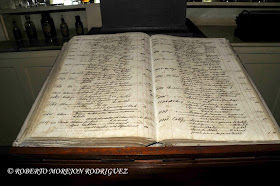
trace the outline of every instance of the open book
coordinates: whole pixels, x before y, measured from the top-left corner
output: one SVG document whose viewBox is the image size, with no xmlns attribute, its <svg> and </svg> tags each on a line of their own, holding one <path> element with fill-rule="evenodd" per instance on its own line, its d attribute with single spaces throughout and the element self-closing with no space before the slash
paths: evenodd
<svg viewBox="0 0 280 186">
<path fill-rule="evenodd" d="M 279 127 L 246 73 L 227 40 L 223 39 L 201 38 L 187 38 L 162 35 L 149 36 L 143 33 L 122 33 L 124 34 L 77 36 L 72 38 L 62 51 L 34 104 L 13 146 L 20 146 L 87 147 L 112 147 L 135 146 L 148 146 L 157 142 L 166 145 L 200 145 L 278 143 L 280 139 Z"/>
</svg>

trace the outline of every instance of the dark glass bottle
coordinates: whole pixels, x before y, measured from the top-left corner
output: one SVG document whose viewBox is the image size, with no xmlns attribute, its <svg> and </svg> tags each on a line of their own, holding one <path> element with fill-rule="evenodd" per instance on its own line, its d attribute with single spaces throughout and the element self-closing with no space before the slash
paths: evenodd
<svg viewBox="0 0 280 186">
<path fill-rule="evenodd" d="M 63 38 L 68 38 L 69 36 L 69 31 L 68 26 L 63 17 L 62 15 L 61 18 L 61 22 L 60 26 L 61 32 Z"/>
<path fill-rule="evenodd" d="M 29 39 L 30 40 L 37 40 L 37 34 L 36 29 L 34 23 L 30 20 L 30 16 L 29 15 L 25 15 L 26 20 L 25 25 L 26 32 Z"/>
<path fill-rule="evenodd" d="M 17 25 L 16 21 L 14 21 L 12 22 L 13 26 L 13 34 L 16 41 L 21 41 L 22 39 L 22 34 L 20 29 Z"/>
<path fill-rule="evenodd" d="M 56 36 L 56 32 L 54 23 L 52 18 L 51 18 L 49 13 L 45 12 L 46 13 L 42 13 L 41 17 L 42 15 L 41 22 L 42 28 L 45 38 L 55 38 Z"/>
<path fill-rule="evenodd" d="M 83 24 L 80 19 L 80 16 L 75 16 L 76 22 L 75 23 L 76 31 L 77 35 L 83 35 L 84 33 Z"/>
</svg>

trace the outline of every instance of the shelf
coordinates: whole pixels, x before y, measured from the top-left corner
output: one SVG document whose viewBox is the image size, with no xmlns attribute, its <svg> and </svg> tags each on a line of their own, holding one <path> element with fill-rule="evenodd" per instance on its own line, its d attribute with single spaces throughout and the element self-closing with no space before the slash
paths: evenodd
<svg viewBox="0 0 280 186">
<path fill-rule="evenodd" d="M 98 4 L 81 4 L 79 5 L 58 6 L 41 6 L 29 8 L 24 8 L 12 9 L 0 10 L 0 14 L 23 14 L 30 13 L 28 14 L 43 12 L 47 11 L 50 12 L 68 11 L 72 11 L 85 10 L 87 7 L 92 6 L 101 6 Z"/>
<path fill-rule="evenodd" d="M 78 5 L 58 6 L 41 6 L 29 8 L 8 9 L 4 10 L 0 10 L 0 14 L 22 14 L 29 13 L 29 14 L 47 11 L 52 12 L 62 11 L 66 11 L 85 10 L 87 7 L 92 6 L 100 6 L 100 4 L 82 4 Z M 280 7 L 280 3 L 278 2 L 260 2 L 262 3 L 254 2 L 188 2 L 186 3 L 187 7 L 195 8 L 199 7 L 203 8 L 214 7 L 223 7 L 227 8 L 234 7 L 272 7 L 270 8 Z"/>
<path fill-rule="evenodd" d="M 187 2 L 187 7 L 190 7 L 194 8 L 198 7 L 202 8 L 215 7 L 227 8 L 236 7 L 256 7 L 272 7 L 270 8 L 280 7 L 280 3 L 278 2 L 259 2 L 261 3 L 255 2 Z"/>
</svg>

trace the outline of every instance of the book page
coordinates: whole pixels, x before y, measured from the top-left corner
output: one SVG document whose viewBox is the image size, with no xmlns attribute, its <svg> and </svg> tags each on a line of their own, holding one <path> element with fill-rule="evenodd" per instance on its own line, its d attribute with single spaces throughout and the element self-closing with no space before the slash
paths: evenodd
<svg viewBox="0 0 280 186">
<path fill-rule="evenodd" d="M 148 35 L 139 33 L 132 33 L 128 34 L 103 35 L 85 36 L 75 36 L 68 44 L 68 49 L 55 76 L 54 80 L 50 84 L 48 90 L 43 97 L 43 103 L 35 114 L 37 118 L 33 122 L 29 138 L 78 138 L 133 137 L 145 137 L 153 139 L 155 137 L 154 114 L 153 110 L 152 77 L 151 71 L 149 37 Z"/>
<path fill-rule="evenodd" d="M 154 75 L 156 94 L 155 93 L 156 114 L 158 126 L 158 140 L 177 139 L 216 141 L 262 141 L 279 140 L 279 129 L 273 118 L 271 118 L 254 89 L 251 83 L 244 72 L 242 67 L 230 47 L 229 43 L 224 39 L 216 39 L 184 38 L 159 35 L 151 36 Z"/>
</svg>

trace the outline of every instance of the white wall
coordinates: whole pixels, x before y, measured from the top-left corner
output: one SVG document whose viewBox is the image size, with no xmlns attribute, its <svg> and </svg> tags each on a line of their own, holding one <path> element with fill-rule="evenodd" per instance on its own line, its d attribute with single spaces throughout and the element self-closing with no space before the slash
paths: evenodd
<svg viewBox="0 0 280 186">
<path fill-rule="evenodd" d="M 275 9 L 269 8 L 220 8 L 189 8 L 187 7 L 186 13 L 186 17 L 193 21 L 197 26 L 204 25 L 218 25 L 231 26 L 236 25 L 235 20 L 236 17 L 244 10 L 278 10 L 279 12 L 279 8 L 273 8 Z"/>
</svg>

